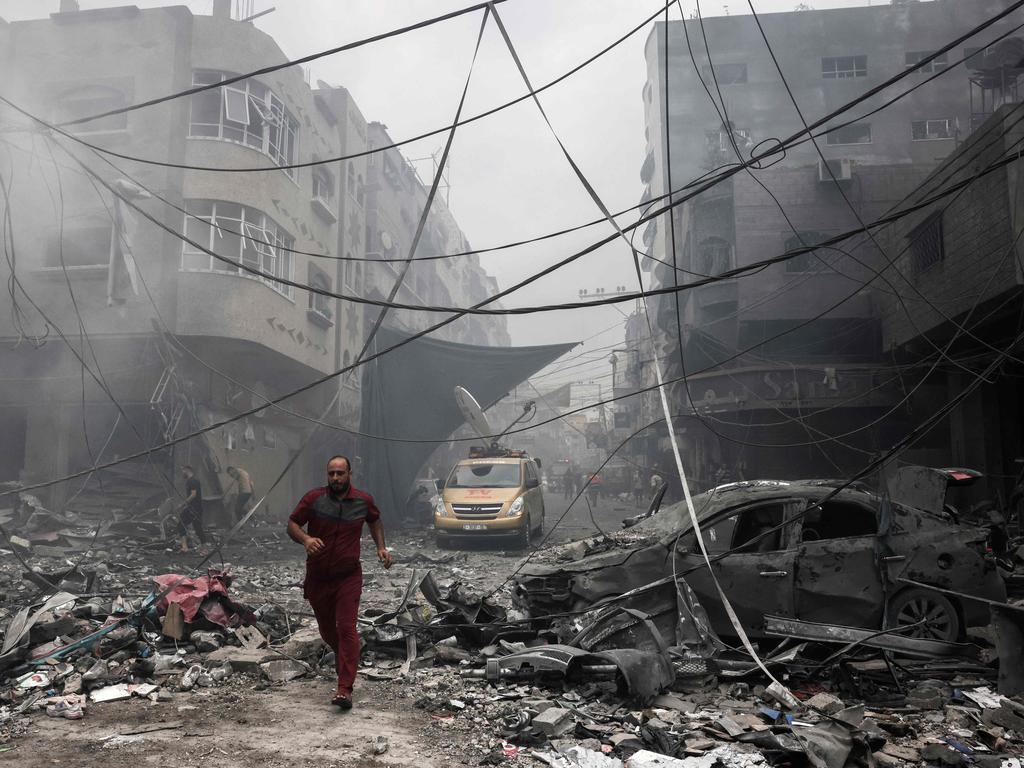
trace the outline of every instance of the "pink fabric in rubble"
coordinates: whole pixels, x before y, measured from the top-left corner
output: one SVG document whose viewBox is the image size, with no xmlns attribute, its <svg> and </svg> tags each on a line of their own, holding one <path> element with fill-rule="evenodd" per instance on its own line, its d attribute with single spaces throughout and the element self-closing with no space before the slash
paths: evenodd
<svg viewBox="0 0 1024 768">
<path fill-rule="evenodd" d="M 173 586 L 170 592 L 162 597 L 156 605 L 159 614 L 165 614 L 170 603 L 176 603 L 180 605 L 185 622 L 193 622 L 207 596 L 219 594 L 228 597 L 228 583 L 230 578 L 228 573 L 212 570 L 207 575 L 196 578 L 190 578 L 175 574 L 167 574 L 153 577 L 159 593 Z"/>
</svg>

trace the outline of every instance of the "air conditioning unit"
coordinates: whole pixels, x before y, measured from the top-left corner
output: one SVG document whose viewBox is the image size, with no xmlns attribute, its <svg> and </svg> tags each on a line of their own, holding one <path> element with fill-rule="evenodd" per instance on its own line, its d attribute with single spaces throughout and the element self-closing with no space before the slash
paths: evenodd
<svg viewBox="0 0 1024 768">
<path fill-rule="evenodd" d="M 840 159 L 830 159 L 826 161 L 819 160 L 818 167 L 818 180 L 822 183 L 832 183 L 834 178 L 838 181 L 850 181 L 852 178 L 852 173 L 853 161 L 847 157 Z"/>
</svg>

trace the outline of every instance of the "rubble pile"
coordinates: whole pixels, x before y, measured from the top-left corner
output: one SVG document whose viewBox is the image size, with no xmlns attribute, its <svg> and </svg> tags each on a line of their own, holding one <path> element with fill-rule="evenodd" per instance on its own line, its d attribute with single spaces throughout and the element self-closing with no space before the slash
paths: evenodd
<svg viewBox="0 0 1024 768">
<path fill-rule="evenodd" d="M 456 764 L 545 764 L 562 768 L 696 768 L 798 765 L 832 768 L 848 766 L 959 765 L 1017 767 L 1024 750 L 1024 699 L 1000 692 L 1000 673 L 992 632 L 973 631 L 965 643 L 941 643 L 846 627 L 774 619 L 775 640 L 757 640 L 757 651 L 776 683 L 743 652 L 726 645 L 709 627 L 703 607 L 681 579 L 668 606 L 631 593 L 607 605 L 591 605 L 558 617 L 528 615 L 516 598 L 519 583 L 503 581 L 521 563 L 499 554 L 439 552 L 418 536 L 393 541 L 397 563 L 388 573 L 367 567 L 359 627 L 362 640 L 361 685 L 379 685 L 391 701 L 424 714 L 426 736 Z M 333 675 L 334 655 L 323 645 L 301 592 L 302 564 L 295 559 L 212 569 L 198 577 L 159 572 L 136 556 L 129 565 L 30 556 L 31 575 L 6 563 L 0 575 L 6 582 L 0 669 L 0 740 L 18 738 L 35 715 L 81 721 L 108 702 L 135 700 L 148 706 L 180 705 L 197 692 L 226 697 Z M 650 534 L 634 527 L 616 534 L 552 547 L 530 558 L 531 566 L 558 568 L 651 544 Z"/>
</svg>

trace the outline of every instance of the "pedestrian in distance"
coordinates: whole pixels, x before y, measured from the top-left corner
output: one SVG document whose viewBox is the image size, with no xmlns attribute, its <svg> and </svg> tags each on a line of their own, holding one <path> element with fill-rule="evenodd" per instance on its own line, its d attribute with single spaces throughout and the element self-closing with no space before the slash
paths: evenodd
<svg viewBox="0 0 1024 768">
<path fill-rule="evenodd" d="M 643 482 L 641 473 L 638 469 L 634 474 L 633 488 L 634 504 L 637 509 L 642 503 L 644 491 Z"/>
<path fill-rule="evenodd" d="M 247 471 L 240 467 L 230 466 L 226 468 L 226 472 L 233 481 L 232 485 L 237 487 L 233 511 L 233 519 L 236 524 L 242 519 L 245 513 L 245 508 L 253 494 L 253 485 L 251 477 Z"/>
<path fill-rule="evenodd" d="M 589 483 L 587 487 L 588 497 L 593 507 L 597 507 L 603 491 L 603 482 L 599 473 L 595 473 L 589 477 Z"/>
<path fill-rule="evenodd" d="M 188 527 L 191 526 L 200 542 L 201 547 L 200 554 L 205 556 L 208 552 L 207 545 L 207 537 L 203 523 L 203 501 L 201 485 L 192 467 L 187 465 L 182 468 L 182 473 L 185 483 L 186 499 L 179 507 L 179 527 L 181 552 L 186 554 L 189 550 L 188 543 Z"/>
<path fill-rule="evenodd" d="M 336 455 L 329 460 L 327 466 L 327 485 L 312 490 L 304 495 L 290 516 L 287 527 L 289 537 L 304 547 L 307 555 L 304 595 L 311 605 L 322 639 L 335 653 L 337 687 L 331 702 L 343 710 L 352 709 L 353 689 L 360 652 L 360 644 L 356 623 L 363 582 L 360 555 L 360 543 L 363 524 L 367 524 L 375 545 L 378 560 L 386 570 L 394 563 L 385 543 L 384 530 L 379 511 L 371 495 L 355 488 L 351 483 L 351 463 L 347 457 Z"/>
</svg>

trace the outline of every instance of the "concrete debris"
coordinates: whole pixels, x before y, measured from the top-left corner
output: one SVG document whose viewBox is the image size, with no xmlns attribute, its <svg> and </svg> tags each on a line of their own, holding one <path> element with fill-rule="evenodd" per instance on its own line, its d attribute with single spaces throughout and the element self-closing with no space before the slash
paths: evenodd
<svg viewBox="0 0 1024 768">
<path fill-rule="evenodd" d="M 260 668 L 263 675 L 272 682 L 286 682 L 303 676 L 308 672 L 308 667 L 300 662 L 289 659 L 280 659 L 260 664 Z"/>
<path fill-rule="evenodd" d="M 359 627 L 363 645 L 356 695 L 357 712 L 364 706 L 358 686 L 373 685 L 422 712 L 438 742 L 447 744 L 455 764 L 525 763 L 531 758 L 556 768 L 748 768 L 766 765 L 810 765 L 816 768 L 911 764 L 1012 766 L 1012 756 L 1024 752 L 1024 702 L 998 692 L 994 643 L 973 632 L 966 659 L 957 653 L 968 644 L 940 641 L 942 653 L 902 653 L 897 646 L 920 652 L 921 644 L 870 638 L 837 624 L 791 625 L 806 637 L 755 638 L 762 659 L 783 686 L 774 685 L 746 656 L 719 640 L 699 599 L 684 586 L 634 590 L 614 608 L 601 607 L 545 625 L 516 612 L 521 590 L 515 584 L 489 595 L 499 569 L 492 553 L 474 552 L 433 558 L 425 542 L 412 539 L 391 546 L 426 555 L 403 558 L 386 574 L 367 567 Z M 48 600 L 36 582 L 12 571 L 0 612 L 5 652 L 0 655 L 0 738 L 16 735 L 33 716 L 87 720 L 103 707 L 150 707 L 181 719 L 199 702 L 241 690 L 270 691 L 303 677 L 322 687 L 333 675 L 333 655 L 324 645 L 301 596 L 302 562 L 225 568 L 193 580 L 171 600 L 155 600 L 154 582 L 171 586 L 183 570 L 166 563 L 158 582 L 146 566 L 118 564 L 127 554 L 76 567 L 94 574 L 90 592 L 62 592 Z M 593 556 L 615 558 L 645 537 L 643 522 L 613 536 L 537 552 L 530 566 L 563 570 Z M 397 740 L 362 735 L 349 745 L 369 759 L 398 751 Z M 51 581 L 86 585 L 80 576 L 34 555 L 28 561 Z M 136 726 L 103 742 L 106 749 L 136 749 L 150 729 Z M 536 600 L 553 600 L 570 586 L 551 575 L 542 598 L 538 580 L 528 582 Z M 174 736 L 191 737 L 184 726 Z"/>
</svg>

